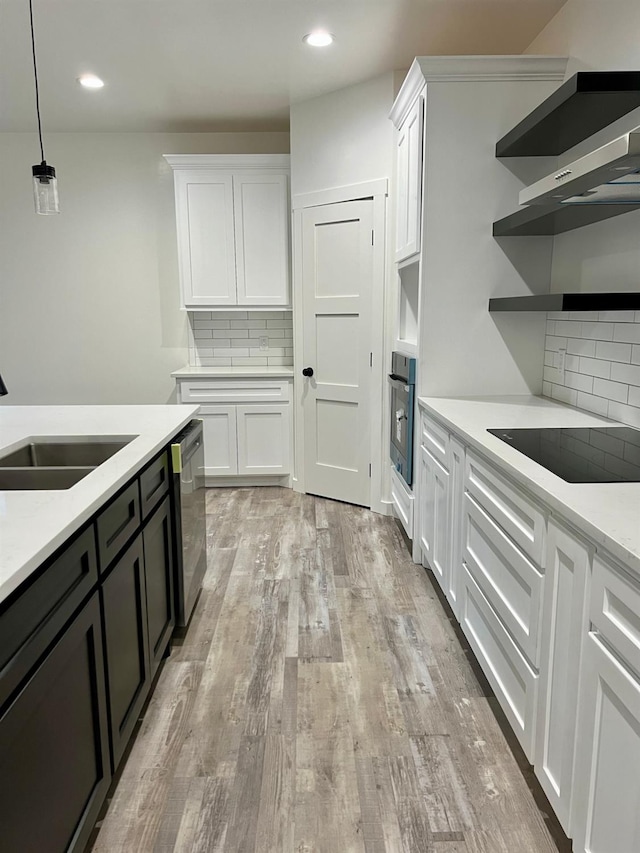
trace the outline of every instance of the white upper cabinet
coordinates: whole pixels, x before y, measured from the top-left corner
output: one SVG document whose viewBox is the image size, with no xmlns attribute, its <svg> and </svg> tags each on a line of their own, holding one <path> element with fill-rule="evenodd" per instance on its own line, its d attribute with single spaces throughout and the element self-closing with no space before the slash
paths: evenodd
<svg viewBox="0 0 640 853">
<path fill-rule="evenodd" d="M 289 155 L 165 155 L 174 172 L 179 265 L 183 307 L 192 310 L 229 306 L 269 306 L 290 304 L 289 195 L 288 181 Z"/>
<path fill-rule="evenodd" d="M 419 96 L 399 128 L 396 137 L 397 155 L 396 166 L 396 246 L 395 261 L 400 262 L 419 252 L 420 248 L 422 164 L 423 129 L 423 97 Z"/>
</svg>

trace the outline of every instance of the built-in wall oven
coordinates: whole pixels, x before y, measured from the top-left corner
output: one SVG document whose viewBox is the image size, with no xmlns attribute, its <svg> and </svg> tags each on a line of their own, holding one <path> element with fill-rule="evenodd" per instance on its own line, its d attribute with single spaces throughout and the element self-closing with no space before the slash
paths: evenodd
<svg viewBox="0 0 640 853">
<path fill-rule="evenodd" d="M 207 566 L 203 426 L 202 421 L 194 418 L 172 442 L 173 497 L 175 530 L 176 602 L 176 626 L 183 627 L 187 625 L 196 603 Z"/>
<path fill-rule="evenodd" d="M 416 360 L 403 355 L 397 352 L 392 352 L 392 368 L 389 377 L 391 393 L 390 457 L 394 466 L 409 488 L 413 483 L 413 436 Z"/>
</svg>

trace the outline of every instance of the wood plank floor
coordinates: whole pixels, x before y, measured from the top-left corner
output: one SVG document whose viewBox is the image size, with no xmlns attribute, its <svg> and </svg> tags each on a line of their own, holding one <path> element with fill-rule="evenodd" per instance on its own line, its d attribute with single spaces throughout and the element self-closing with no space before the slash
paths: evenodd
<svg viewBox="0 0 640 853">
<path fill-rule="evenodd" d="M 94 853 L 294 853 L 569 853 L 570 849 L 532 779 L 520 750 L 512 751 L 494 713 L 495 701 L 435 591 L 428 572 L 412 563 L 395 521 L 359 508 L 275 488 L 212 489 L 207 494 L 209 570 L 187 635 L 174 643 L 93 843 Z"/>
</svg>

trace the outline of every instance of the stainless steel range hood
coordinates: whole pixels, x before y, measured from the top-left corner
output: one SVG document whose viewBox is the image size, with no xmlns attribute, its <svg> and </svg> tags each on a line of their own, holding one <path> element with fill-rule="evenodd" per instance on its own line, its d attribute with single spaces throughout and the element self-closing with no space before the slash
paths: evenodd
<svg viewBox="0 0 640 853">
<path fill-rule="evenodd" d="M 586 155 L 519 192 L 520 205 L 545 205 L 549 207 L 579 204 L 640 204 L 640 126 L 626 134 Z"/>
</svg>

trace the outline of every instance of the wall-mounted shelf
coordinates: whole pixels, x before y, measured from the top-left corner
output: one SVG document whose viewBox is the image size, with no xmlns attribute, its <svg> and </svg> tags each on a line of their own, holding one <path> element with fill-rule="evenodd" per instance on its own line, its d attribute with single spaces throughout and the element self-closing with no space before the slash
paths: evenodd
<svg viewBox="0 0 640 853">
<path fill-rule="evenodd" d="M 605 293 L 559 293 L 514 297 L 505 297 L 493 298 L 489 300 L 489 311 L 493 313 L 498 312 L 599 311 L 640 311 L 640 292 L 627 292 Z"/>
<path fill-rule="evenodd" d="M 640 202 L 629 204 L 567 204 L 550 207 L 539 205 L 534 205 L 519 208 L 516 212 L 493 223 L 493 237 L 556 235 L 623 214 L 640 208 Z"/>
<path fill-rule="evenodd" d="M 579 72 L 563 84 L 514 128 L 499 140 L 496 146 L 496 157 L 537 156 L 556 156 L 584 140 L 634 109 L 640 107 L 640 71 L 621 71 L 617 72 Z"/>
</svg>

